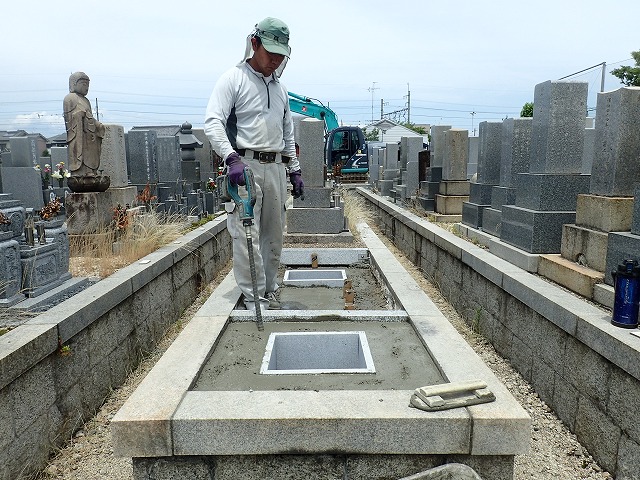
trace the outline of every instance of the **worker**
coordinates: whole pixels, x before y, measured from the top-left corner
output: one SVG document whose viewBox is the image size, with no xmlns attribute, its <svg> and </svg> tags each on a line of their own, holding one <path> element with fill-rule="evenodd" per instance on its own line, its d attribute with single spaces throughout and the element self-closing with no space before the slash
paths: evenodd
<svg viewBox="0 0 640 480">
<path fill-rule="evenodd" d="M 249 167 L 254 174 L 256 185 L 256 202 L 254 208 L 254 223 L 252 227 L 253 253 L 260 306 L 265 309 L 280 309 L 276 293 L 279 286 L 277 280 L 285 227 L 285 205 L 287 198 L 287 172 L 291 183 L 293 198 L 303 197 L 304 187 L 300 165 L 296 155 L 293 123 L 288 100 L 288 90 L 279 80 L 290 55 L 289 30 L 286 24 L 279 19 L 268 17 L 258 23 L 248 37 L 243 60 L 220 77 L 214 88 L 207 107 L 205 122 L 205 131 L 215 151 L 225 161 L 227 174 L 230 182 L 241 186 L 245 185 L 244 168 Z M 228 204 L 227 228 L 233 239 L 233 268 L 235 279 L 243 294 L 246 309 L 255 309 L 248 251 L 244 227 L 236 212 L 232 212 L 233 204 Z"/>
</svg>

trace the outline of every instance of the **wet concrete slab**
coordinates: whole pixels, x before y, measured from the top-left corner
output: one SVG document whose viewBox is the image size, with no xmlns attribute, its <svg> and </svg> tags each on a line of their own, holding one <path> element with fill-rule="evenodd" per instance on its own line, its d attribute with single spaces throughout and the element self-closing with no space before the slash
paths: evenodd
<svg viewBox="0 0 640 480">
<path fill-rule="evenodd" d="M 275 294 L 280 302 L 282 310 L 344 310 L 346 302 L 342 286 L 338 287 L 318 286 L 303 286 L 287 285 L 280 281 L 281 286 Z M 353 294 L 353 310 L 386 310 L 391 308 L 392 302 L 380 284 L 369 265 L 343 267 L 347 278 L 351 283 Z M 298 267 L 288 267 L 289 271 L 298 271 Z M 280 279 L 282 279 L 285 271 L 282 269 Z M 307 267 L 300 267 L 300 269 L 307 271 Z"/>
<path fill-rule="evenodd" d="M 364 322 L 334 321 L 316 322 L 266 322 L 264 332 L 258 331 L 255 325 L 250 323 L 233 323 L 228 326 L 220 340 L 219 346 L 205 364 L 193 390 L 339 390 L 412 390 L 421 386 L 443 383 L 444 379 L 411 325 L 407 322 L 382 322 L 373 320 Z M 330 373 L 305 375 L 291 374 L 277 376 L 259 374 L 270 332 L 303 332 L 308 331 L 321 332 L 338 331 L 342 332 L 361 331 L 365 332 L 375 367 L 375 373 L 349 374 Z"/>
</svg>

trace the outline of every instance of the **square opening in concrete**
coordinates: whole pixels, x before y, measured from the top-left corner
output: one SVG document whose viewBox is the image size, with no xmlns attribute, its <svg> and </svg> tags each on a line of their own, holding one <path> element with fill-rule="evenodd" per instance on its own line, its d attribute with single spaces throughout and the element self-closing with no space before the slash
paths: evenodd
<svg viewBox="0 0 640 480">
<path fill-rule="evenodd" d="M 286 270 L 284 274 L 283 281 L 285 285 L 305 287 L 306 286 L 322 286 L 342 288 L 346 279 L 346 274 L 344 269 L 297 269 L 293 270 Z"/>
<path fill-rule="evenodd" d="M 364 331 L 352 332 L 301 332 L 271 333 L 267 345 L 260 372 L 262 374 L 311 374 L 334 373 L 376 373 L 366 336 Z"/>
</svg>

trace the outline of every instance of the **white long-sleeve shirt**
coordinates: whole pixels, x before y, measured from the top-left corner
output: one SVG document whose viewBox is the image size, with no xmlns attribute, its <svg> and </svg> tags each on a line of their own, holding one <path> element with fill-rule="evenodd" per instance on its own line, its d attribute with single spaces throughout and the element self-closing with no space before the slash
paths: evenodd
<svg viewBox="0 0 640 480">
<path fill-rule="evenodd" d="M 249 149 L 262 152 L 275 152 L 291 158 L 288 166 L 291 171 L 298 171 L 300 167 L 295 151 L 294 130 L 289 104 L 287 89 L 274 75 L 267 77 L 256 71 L 245 61 L 224 73 L 219 79 L 214 88 L 207 106 L 204 130 L 217 154 L 225 159 L 234 151 L 240 149 Z"/>
</svg>

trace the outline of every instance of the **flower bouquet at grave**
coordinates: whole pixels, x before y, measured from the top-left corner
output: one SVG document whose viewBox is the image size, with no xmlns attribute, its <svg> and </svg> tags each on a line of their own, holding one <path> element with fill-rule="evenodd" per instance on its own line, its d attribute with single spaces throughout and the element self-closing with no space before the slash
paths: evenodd
<svg viewBox="0 0 640 480">
<path fill-rule="evenodd" d="M 64 162 L 59 162 L 61 163 L 56 164 L 56 169 L 55 173 L 51 174 L 51 177 L 55 178 L 58 180 L 58 184 L 61 189 L 63 186 L 64 178 L 66 178 L 70 177 L 70 173 L 65 167 L 65 166 Z"/>
<path fill-rule="evenodd" d="M 57 216 L 61 209 L 62 205 L 61 198 L 57 197 L 52 200 L 45 206 L 41 209 L 40 214 L 40 218 L 43 220 L 50 220 Z"/>
<path fill-rule="evenodd" d="M 45 164 L 43 169 L 41 169 L 40 165 L 38 165 L 34 166 L 34 169 L 40 172 L 41 176 L 42 184 L 43 188 L 46 189 L 48 188 L 51 180 L 51 167 L 49 164 Z"/>
<path fill-rule="evenodd" d="M 209 177 L 206 184 L 206 190 L 212 192 L 216 189 L 216 183 L 214 179 L 210 177 Z"/>
<path fill-rule="evenodd" d="M 120 238 L 126 231 L 129 225 L 129 216 L 126 208 L 118 204 L 113 210 L 112 223 L 115 233 L 116 238 Z"/>
<path fill-rule="evenodd" d="M 151 194 L 151 189 L 149 183 L 147 183 L 144 189 L 140 193 L 136 195 L 136 202 L 140 205 L 144 205 L 147 211 L 151 211 L 151 202 L 155 201 L 157 197 Z"/>
</svg>

